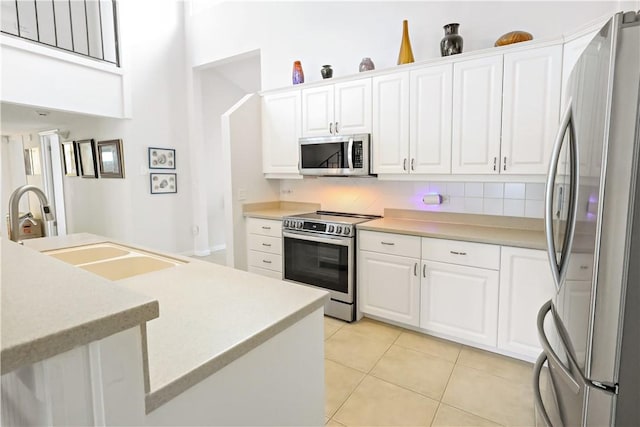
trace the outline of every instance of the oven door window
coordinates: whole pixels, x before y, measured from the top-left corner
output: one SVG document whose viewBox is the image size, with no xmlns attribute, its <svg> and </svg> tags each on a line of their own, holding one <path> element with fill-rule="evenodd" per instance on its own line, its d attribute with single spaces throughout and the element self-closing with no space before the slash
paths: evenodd
<svg viewBox="0 0 640 427">
<path fill-rule="evenodd" d="M 347 294 L 349 289 L 349 248 L 345 246 L 285 237 L 284 242 L 285 259 L 284 274 L 286 279 L 308 284 L 334 291 Z"/>
</svg>

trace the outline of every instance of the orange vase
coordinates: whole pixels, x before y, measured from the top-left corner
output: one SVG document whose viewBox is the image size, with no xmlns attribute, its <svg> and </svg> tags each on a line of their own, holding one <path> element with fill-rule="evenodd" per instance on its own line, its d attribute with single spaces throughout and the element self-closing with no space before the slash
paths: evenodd
<svg viewBox="0 0 640 427">
<path fill-rule="evenodd" d="M 408 21 L 404 19 L 403 24 L 403 32 L 401 45 L 399 54 L 398 59 L 398 65 L 403 64 L 410 63 L 414 63 L 414 57 L 412 51 L 411 44 L 409 39 L 408 28 Z"/>
</svg>

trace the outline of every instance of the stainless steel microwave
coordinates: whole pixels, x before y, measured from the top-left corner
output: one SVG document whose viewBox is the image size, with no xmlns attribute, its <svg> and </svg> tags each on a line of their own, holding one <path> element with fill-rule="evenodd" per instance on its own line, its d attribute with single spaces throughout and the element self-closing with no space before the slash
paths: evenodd
<svg viewBox="0 0 640 427">
<path fill-rule="evenodd" d="M 328 176 L 363 176 L 370 175 L 370 134 L 357 134 L 353 135 L 340 135 L 299 138 L 299 170 L 301 175 Z"/>
</svg>

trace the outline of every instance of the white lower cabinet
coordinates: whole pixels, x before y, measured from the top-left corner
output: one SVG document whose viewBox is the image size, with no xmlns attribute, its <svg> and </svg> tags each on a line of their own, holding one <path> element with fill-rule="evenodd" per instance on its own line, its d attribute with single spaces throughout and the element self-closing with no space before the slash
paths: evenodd
<svg viewBox="0 0 640 427">
<path fill-rule="evenodd" d="M 265 276 L 280 279 L 282 279 L 282 222 L 279 220 L 274 220 L 255 218 L 247 218 L 247 243 L 248 251 L 247 255 L 248 271 Z"/>
<path fill-rule="evenodd" d="M 496 346 L 498 311 L 498 293 L 499 275 L 498 271 L 432 261 L 423 261 L 422 268 L 420 314 L 420 327 L 425 330 L 447 335 L 456 338 L 489 346 Z"/>
<path fill-rule="evenodd" d="M 358 260 L 359 270 L 360 311 L 391 320 L 414 326 L 419 326 L 419 303 L 420 279 L 418 272 L 420 259 L 365 251 L 360 251 Z"/>
<path fill-rule="evenodd" d="M 498 339 L 498 348 L 513 353 L 532 359 L 538 356 L 542 350 L 539 343 L 536 322 L 538 310 L 543 304 L 554 296 L 555 291 L 546 251 L 511 247 L 502 247 L 500 278 L 500 309 Z"/>
</svg>

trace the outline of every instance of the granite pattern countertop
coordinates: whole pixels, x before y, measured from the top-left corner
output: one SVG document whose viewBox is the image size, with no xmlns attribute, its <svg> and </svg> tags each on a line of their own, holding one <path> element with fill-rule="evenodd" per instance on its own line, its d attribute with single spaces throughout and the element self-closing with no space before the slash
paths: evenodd
<svg viewBox="0 0 640 427">
<path fill-rule="evenodd" d="M 22 366 L 32 364 L 88 343 L 144 323 L 159 316 L 158 303 L 155 298 L 117 286 L 107 280 L 6 239 L 1 238 L 2 275 L 1 302 L 1 366 L 2 375 Z M 25 245 L 29 246 L 30 241 L 26 240 Z M 48 239 L 36 239 L 42 242 Z"/>
<path fill-rule="evenodd" d="M 301 286 L 190 258 L 169 255 L 186 263 L 174 267 L 120 280 L 110 285 L 130 292 L 145 295 L 159 302 L 160 316 L 146 324 L 149 376 L 149 391 L 146 398 L 146 411 L 150 412 L 258 346 L 304 317 L 323 306 L 329 293 L 307 287 Z M 37 249 L 46 250 L 80 244 L 83 239 L 93 242 L 97 240 L 113 242 L 115 241 L 90 235 L 74 235 L 56 239 L 53 245 L 49 239 L 40 239 Z"/>
<path fill-rule="evenodd" d="M 493 244 L 544 250 L 546 249 L 546 240 L 542 220 L 538 219 L 447 213 L 426 212 L 385 209 L 384 218 L 370 221 L 357 225 L 358 230 L 363 230 L 392 233 Z"/>
</svg>

